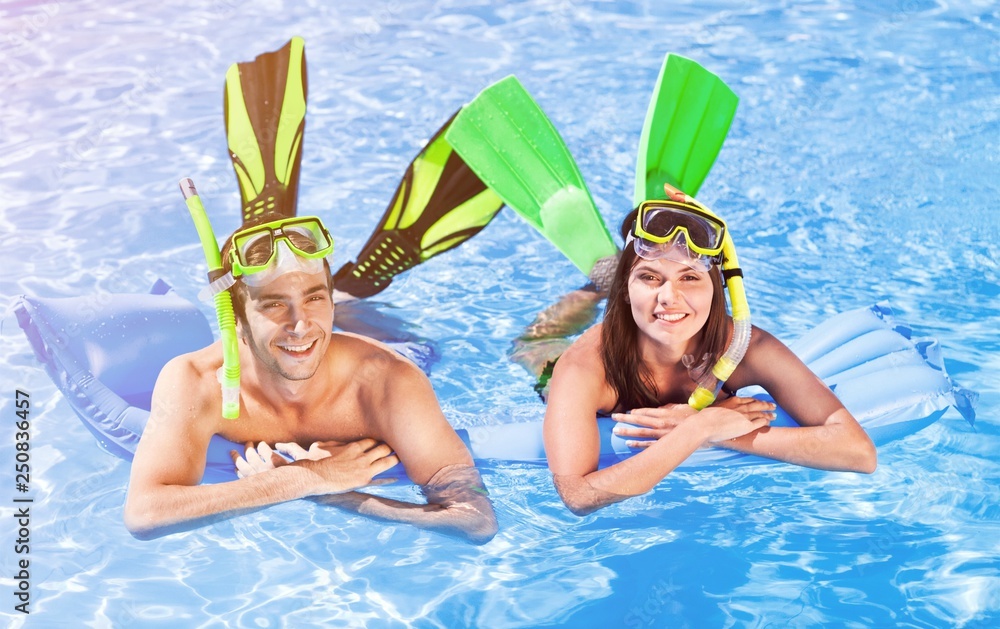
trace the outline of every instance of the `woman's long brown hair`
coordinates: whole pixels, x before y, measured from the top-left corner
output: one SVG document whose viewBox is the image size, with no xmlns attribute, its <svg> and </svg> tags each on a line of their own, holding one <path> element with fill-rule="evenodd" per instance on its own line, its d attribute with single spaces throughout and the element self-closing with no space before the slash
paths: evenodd
<svg viewBox="0 0 1000 629">
<path fill-rule="evenodd" d="M 615 408 L 621 410 L 660 406 L 659 393 L 650 371 L 641 358 L 638 343 L 638 327 L 635 322 L 627 299 L 630 272 L 639 259 L 632 245 L 628 243 L 623 250 L 610 289 L 602 328 L 601 353 L 606 380 L 616 393 L 617 399 Z M 713 294 L 709 315 L 694 355 L 701 364 L 701 372 L 695 374 L 696 378 L 712 367 L 724 351 L 729 334 L 729 323 L 721 274 L 715 265 L 709 272 L 713 287 Z M 637 213 L 634 209 L 626 217 L 621 226 L 623 240 L 631 230 Z M 710 356 L 706 362 L 699 359 L 704 355 Z"/>
</svg>

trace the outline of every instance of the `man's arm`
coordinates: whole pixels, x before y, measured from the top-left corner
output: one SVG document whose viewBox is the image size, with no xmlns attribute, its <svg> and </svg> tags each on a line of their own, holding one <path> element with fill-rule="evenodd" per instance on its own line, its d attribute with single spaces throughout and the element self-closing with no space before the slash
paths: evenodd
<svg viewBox="0 0 1000 629">
<path fill-rule="evenodd" d="M 433 478 L 421 487 L 429 503 L 424 506 L 358 492 L 313 497 L 317 503 L 339 507 L 363 515 L 391 522 L 400 522 L 462 538 L 476 544 L 483 544 L 495 537 L 498 527 L 492 506 L 476 467 L 467 465 L 452 465 L 441 469 Z"/>
<path fill-rule="evenodd" d="M 386 446 L 359 442 L 337 456 L 319 461 L 305 461 L 232 482 L 210 485 L 198 485 L 204 472 L 207 449 L 220 411 L 220 401 L 205 390 L 190 356 L 182 356 L 168 363 L 159 376 L 153 395 L 151 413 L 133 461 L 124 517 L 126 527 L 136 537 L 145 539 L 192 528 L 277 503 L 312 495 L 347 491 L 367 484 L 373 476 L 392 467 L 397 461 Z"/>
<path fill-rule="evenodd" d="M 378 407 L 368 409 L 369 413 L 379 416 L 383 439 L 391 445 L 410 478 L 420 486 L 428 502 L 425 506 L 357 492 L 314 497 L 315 501 L 386 521 L 401 522 L 463 538 L 480 545 L 495 537 L 498 527 L 492 504 L 468 450 L 442 413 L 429 381 L 420 370 L 407 361 L 394 360 L 380 380 L 387 387 L 365 402 Z M 282 443 L 274 447 L 294 458 L 296 462 L 324 456 L 322 442 L 308 451 L 296 445 Z M 253 473 L 253 468 L 282 464 L 265 450 L 260 453 L 246 452 L 256 459 L 245 473 Z"/>
<path fill-rule="evenodd" d="M 495 537 L 498 527 L 492 506 L 469 451 L 443 415 L 429 380 L 414 364 L 403 360 L 395 360 L 389 367 L 384 391 L 373 399 L 382 398 L 381 422 L 384 440 L 392 447 L 411 479 L 420 486 L 428 501 L 428 505 L 411 505 L 370 495 L 348 507 L 360 513 L 388 520 L 400 521 L 448 534 L 457 534 L 474 543 L 484 543 Z"/>
</svg>

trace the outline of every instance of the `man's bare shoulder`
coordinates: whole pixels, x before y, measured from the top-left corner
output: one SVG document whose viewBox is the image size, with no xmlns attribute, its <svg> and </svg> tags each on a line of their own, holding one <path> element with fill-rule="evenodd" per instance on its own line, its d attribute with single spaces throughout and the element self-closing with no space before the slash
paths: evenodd
<svg viewBox="0 0 1000 629">
<path fill-rule="evenodd" d="M 192 352 L 179 355 L 167 362 L 160 374 L 161 378 L 165 376 L 187 378 L 191 379 L 202 378 L 206 376 L 214 376 L 217 369 L 222 366 L 221 342 L 216 342 L 206 347 Z"/>
<path fill-rule="evenodd" d="M 215 372 L 222 366 L 222 357 L 221 344 L 217 342 L 202 349 L 175 357 L 166 363 L 158 376 L 154 394 L 165 395 L 180 395 L 191 403 L 200 403 L 218 396 L 218 383 Z"/>
<path fill-rule="evenodd" d="M 208 441 L 216 431 L 216 418 L 221 416 L 221 397 L 215 372 L 222 365 L 220 344 L 172 358 L 161 370 L 153 391 L 150 414 L 137 449 L 133 465 L 133 482 L 157 470 L 162 471 L 165 464 L 161 455 L 166 447 L 171 453 L 171 464 L 185 463 L 172 469 L 181 471 L 177 477 L 184 481 L 179 484 L 196 484 L 202 473 Z"/>
<path fill-rule="evenodd" d="M 332 335 L 337 347 L 333 357 L 343 365 L 349 365 L 351 369 L 374 377 L 381 377 L 404 374 L 411 371 L 422 374 L 421 370 L 410 360 L 386 344 L 371 338 L 348 332 L 338 332 Z"/>
<path fill-rule="evenodd" d="M 337 342 L 334 368 L 342 374 L 349 373 L 362 407 L 373 411 L 371 415 L 380 417 L 380 422 L 387 421 L 396 415 L 388 410 L 404 408 L 415 411 L 422 408 L 436 415 L 441 413 L 429 379 L 417 365 L 384 343 L 351 333 L 337 333 L 335 337 Z"/>
<path fill-rule="evenodd" d="M 474 463 L 468 450 L 444 415 L 429 379 L 419 367 L 386 344 L 352 334 L 338 334 L 336 352 L 343 361 L 347 356 L 354 363 L 348 366 L 341 364 L 338 369 L 349 368 L 359 411 L 371 434 L 391 447 L 411 478 L 419 484 L 427 483 L 436 473 L 449 466 L 472 467 Z"/>
</svg>

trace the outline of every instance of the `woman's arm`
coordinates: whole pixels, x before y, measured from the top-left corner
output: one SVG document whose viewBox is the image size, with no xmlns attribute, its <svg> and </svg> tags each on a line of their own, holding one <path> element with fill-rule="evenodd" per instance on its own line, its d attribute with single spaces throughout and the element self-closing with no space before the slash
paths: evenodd
<svg viewBox="0 0 1000 629">
<path fill-rule="evenodd" d="M 799 424 L 799 428 L 771 427 L 718 444 L 725 448 L 819 469 L 873 473 L 877 465 L 877 453 L 873 443 L 860 425 L 829 388 L 790 350 L 780 341 L 765 331 L 754 328 L 752 345 L 729 383 L 738 388 L 759 384 L 772 395 L 777 403 Z"/>
<path fill-rule="evenodd" d="M 682 421 L 666 436 L 660 439 L 644 450 L 625 460 L 606 468 L 583 474 L 558 474 L 553 470 L 556 487 L 568 508 L 577 515 L 585 515 L 610 504 L 651 491 L 654 487 L 696 450 L 706 445 L 716 445 L 721 441 L 766 427 L 768 419 L 750 420 L 740 413 L 719 408 L 711 408 L 697 413 L 697 420 Z"/>
<path fill-rule="evenodd" d="M 629 459 L 598 471 L 600 436 L 595 419 L 598 412 L 614 405 L 614 394 L 605 381 L 597 347 L 599 343 L 599 327 L 594 327 L 578 340 L 558 362 L 553 373 L 544 424 L 545 450 L 557 490 L 567 507 L 576 515 L 584 515 L 608 505 L 649 491 L 699 447 L 767 426 L 767 419 L 748 420 L 745 415 L 723 408 L 708 409 L 698 414 L 698 421 L 682 421 L 693 413 L 689 408 L 677 405 L 662 409 L 662 413 L 676 413 L 679 419 L 669 435 Z"/>
</svg>

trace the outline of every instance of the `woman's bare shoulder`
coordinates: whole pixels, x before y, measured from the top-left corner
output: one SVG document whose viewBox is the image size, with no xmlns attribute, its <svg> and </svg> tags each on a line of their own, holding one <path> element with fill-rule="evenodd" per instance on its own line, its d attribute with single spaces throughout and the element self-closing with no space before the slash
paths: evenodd
<svg viewBox="0 0 1000 629">
<path fill-rule="evenodd" d="M 728 381 L 727 387 L 733 390 L 747 386 L 759 385 L 763 386 L 784 372 L 804 367 L 800 359 L 779 339 L 764 329 L 753 326 L 750 342 L 745 355 L 732 376 Z"/>
<path fill-rule="evenodd" d="M 597 356 L 601 355 L 600 354 L 602 343 L 602 335 L 603 323 L 597 323 L 589 328 L 578 337 L 570 347 L 571 350 L 591 353 Z"/>
<path fill-rule="evenodd" d="M 607 380 L 601 353 L 601 325 L 597 324 L 589 329 L 570 346 L 559 359 L 553 370 L 549 400 L 551 404 L 553 397 L 560 399 L 567 394 L 575 404 L 585 404 L 593 407 L 595 412 L 605 412 L 613 406 L 615 395 Z"/>
<path fill-rule="evenodd" d="M 572 368 L 576 370 L 580 369 L 587 372 L 593 372 L 603 379 L 604 371 L 601 355 L 601 330 L 602 324 L 596 324 L 583 333 L 563 354 L 559 359 L 556 365 L 556 370 L 562 366 L 563 371 Z"/>
</svg>

